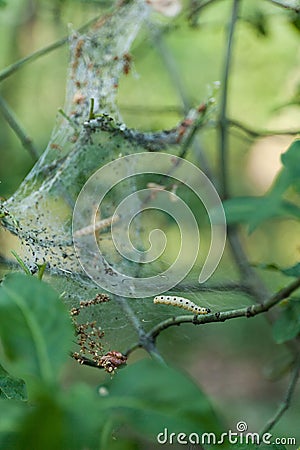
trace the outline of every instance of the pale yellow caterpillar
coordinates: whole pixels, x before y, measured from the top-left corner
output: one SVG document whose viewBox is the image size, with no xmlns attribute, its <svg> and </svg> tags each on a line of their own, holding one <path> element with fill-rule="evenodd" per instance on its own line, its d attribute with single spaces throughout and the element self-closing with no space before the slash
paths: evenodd
<svg viewBox="0 0 300 450">
<path fill-rule="evenodd" d="M 197 315 L 202 314 L 207 314 L 211 312 L 210 308 L 202 307 L 198 306 L 188 299 L 182 297 L 170 296 L 156 296 L 153 300 L 155 304 L 162 304 L 176 306 L 187 310 L 192 312 Z"/>
<path fill-rule="evenodd" d="M 117 214 L 113 216 L 99 221 L 95 223 L 78 230 L 74 232 L 73 236 L 76 237 L 86 236 L 87 235 L 92 234 L 97 231 L 102 230 L 108 227 L 112 224 L 117 222 L 120 218 Z"/>
</svg>

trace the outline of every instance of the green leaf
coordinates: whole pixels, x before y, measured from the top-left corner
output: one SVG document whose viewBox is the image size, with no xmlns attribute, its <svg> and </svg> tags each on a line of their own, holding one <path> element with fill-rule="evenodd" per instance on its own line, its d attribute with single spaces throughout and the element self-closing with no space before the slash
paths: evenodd
<svg viewBox="0 0 300 450">
<path fill-rule="evenodd" d="M 232 450 L 232 449 L 239 450 L 257 450 L 258 447 L 256 445 L 252 444 L 238 444 L 226 443 L 228 444 L 224 447 L 227 449 Z M 218 448 L 216 447 L 215 447 L 216 449 Z"/>
<path fill-rule="evenodd" d="M 243 222 L 248 223 L 249 219 L 252 215 L 254 210 L 260 210 L 262 204 L 263 204 L 264 200 L 263 198 L 249 197 L 237 197 L 232 199 L 226 200 L 223 205 L 225 210 L 227 222 L 232 224 L 235 223 L 239 223 Z"/>
<path fill-rule="evenodd" d="M 250 444 L 229 444 L 227 448 L 231 450 L 231 449 L 240 450 L 286 450 L 286 447 L 280 444 L 279 444 L 259 445 L 259 446 L 252 444 L 248 443 Z"/>
<path fill-rule="evenodd" d="M 17 439 L 17 449 L 23 449 L 25 444 L 27 449 L 36 448 L 46 450 L 61 449 L 65 448 L 74 450 L 86 448 L 98 448 L 97 443 L 100 433 L 100 425 L 103 420 L 99 413 L 99 399 L 89 386 L 80 386 L 66 393 L 60 391 L 52 392 L 45 390 L 35 400 L 35 406 L 26 416 L 20 427 L 20 434 Z"/>
<path fill-rule="evenodd" d="M 42 280 L 47 264 L 48 263 L 46 263 L 39 265 L 38 263 L 37 267 L 38 265 L 38 273 L 37 275 L 39 280 Z"/>
<path fill-rule="evenodd" d="M 296 30 L 299 32 L 300 32 L 300 13 L 299 13 L 292 11 L 290 14 L 289 22 L 294 28 Z"/>
<path fill-rule="evenodd" d="M 27 412 L 29 410 L 28 405 L 26 402 L 14 400 L 7 401 L 7 400 L 0 399 L 0 448 L 2 449 L 15 448 L 6 445 L 7 440 L 10 435 L 15 435 L 18 429 L 20 423 L 24 416 Z"/>
<path fill-rule="evenodd" d="M 296 190 L 300 189 L 299 178 L 300 180 L 300 140 L 295 140 L 289 148 L 281 157 L 283 168 L 276 178 L 270 190 L 266 195 L 259 197 L 239 197 L 228 200 L 224 202 L 224 207 L 228 224 L 246 223 L 249 226 L 249 232 L 253 232 L 258 225 L 267 220 L 278 217 L 292 217 L 300 219 L 300 208 L 295 204 L 288 201 L 283 197 L 288 189 L 293 186 Z"/>
<path fill-rule="evenodd" d="M 10 376 L 8 372 L 0 365 L 0 398 L 5 399 L 26 400 L 27 396 L 25 382 L 21 379 L 15 378 Z"/>
<path fill-rule="evenodd" d="M 278 217 L 294 217 L 300 220 L 300 208 L 296 205 L 285 200 L 282 200 L 280 196 L 277 197 L 277 193 L 271 191 L 269 194 L 263 197 L 239 197 L 227 200 L 223 204 L 228 224 L 234 224 L 243 223 L 248 224 L 249 233 L 253 232 L 262 222 Z"/>
<path fill-rule="evenodd" d="M 277 272 L 280 272 L 285 275 L 291 277 L 300 277 L 300 263 L 296 263 L 296 264 L 292 266 L 287 268 L 283 268 L 274 263 L 263 263 L 261 264 L 253 264 L 253 266 L 264 270 L 269 270 Z"/>
<path fill-rule="evenodd" d="M 19 273 L 7 275 L 0 288 L 0 335 L 9 366 L 9 371 L 17 376 L 25 379 L 34 376 L 45 382 L 52 382 L 57 379 L 58 373 L 67 357 L 68 350 L 70 350 L 73 333 L 72 324 L 66 309 L 58 295 L 49 285 L 32 277 Z"/>
<path fill-rule="evenodd" d="M 282 273 L 283 273 L 288 276 L 293 277 L 300 277 L 300 263 L 296 263 L 296 264 L 290 267 L 285 269 L 281 269 Z"/>
<path fill-rule="evenodd" d="M 282 312 L 280 316 L 277 320 L 273 325 L 273 336 L 276 342 L 281 343 L 285 342 L 294 338 L 300 333 L 300 299 L 290 299 Z"/>
<path fill-rule="evenodd" d="M 297 219 L 300 219 L 300 208 L 296 205 L 290 202 L 286 201 L 282 201 L 280 205 L 280 208 L 278 208 L 277 215 L 280 216 L 287 216 L 293 217 Z"/>
<path fill-rule="evenodd" d="M 31 273 L 25 262 L 22 259 L 16 252 L 12 250 L 11 252 L 12 254 L 16 259 L 20 266 L 27 275 L 31 275 Z"/>
<path fill-rule="evenodd" d="M 221 431 L 221 425 L 206 396 L 196 384 L 188 377 L 175 369 L 161 365 L 151 360 L 144 360 L 130 366 L 117 374 L 108 387 L 108 396 L 103 398 L 103 406 L 111 408 L 113 414 L 112 418 L 116 424 L 123 423 L 129 423 L 133 429 L 155 440 L 158 433 L 165 433 L 165 428 L 170 432 L 180 433 L 203 432 L 217 432 Z"/>
<path fill-rule="evenodd" d="M 101 433 L 106 417 L 101 409 L 101 400 L 94 389 L 86 385 L 76 385 L 67 392 L 63 391 L 56 387 L 52 389 L 45 385 L 40 385 L 33 402 L 29 404 L 13 401 L 0 401 L 0 448 L 13 450 L 36 449 L 48 450 L 61 449 L 79 450 L 86 449 L 98 449 Z M 109 450 L 104 448 L 101 450 Z"/>
<path fill-rule="evenodd" d="M 69 391 L 64 400 L 64 406 L 68 417 L 69 429 L 68 431 L 69 435 L 70 448 L 79 449 L 88 448 L 92 449 L 97 448 L 103 448 L 98 444 L 101 440 L 101 433 L 111 413 L 110 409 L 103 408 L 102 400 L 95 389 L 83 384 L 77 384 Z M 78 427 L 75 432 L 74 427 Z"/>
<path fill-rule="evenodd" d="M 239 197 L 228 200 L 224 202 L 224 208 L 228 225 L 229 224 L 245 223 L 248 224 L 249 232 L 254 231 L 256 227 L 266 220 L 267 220 L 287 212 L 285 211 L 281 211 L 281 204 L 277 199 L 269 196 L 264 197 Z"/>
<path fill-rule="evenodd" d="M 281 155 L 281 160 L 284 166 L 288 171 L 290 176 L 290 180 L 291 184 L 295 179 L 296 181 L 299 179 L 300 175 L 300 140 L 295 140 L 291 145 L 286 152 Z"/>
</svg>

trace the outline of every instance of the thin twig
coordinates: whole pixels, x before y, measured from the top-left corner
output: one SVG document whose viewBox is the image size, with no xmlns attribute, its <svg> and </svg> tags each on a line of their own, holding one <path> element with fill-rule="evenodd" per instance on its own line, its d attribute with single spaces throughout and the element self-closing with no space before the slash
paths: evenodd
<svg viewBox="0 0 300 450">
<path fill-rule="evenodd" d="M 9 125 L 15 133 L 19 139 L 23 146 L 30 154 L 34 161 L 37 161 L 39 157 L 38 152 L 33 143 L 31 138 L 27 135 L 23 128 L 20 124 L 14 113 L 5 100 L 0 95 L 0 109 L 4 117 Z"/>
<path fill-rule="evenodd" d="M 151 336 L 149 337 L 142 326 L 139 320 L 130 306 L 126 298 L 118 296 L 116 296 L 115 299 L 126 314 L 129 320 L 137 332 L 139 339 L 138 347 L 142 347 L 154 358 L 160 362 L 164 363 L 163 359 L 159 353 Z M 126 357 L 128 355 L 125 353 Z"/>
<path fill-rule="evenodd" d="M 80 355 L 80 364 L 83 365 L 96 368 L 99 369 L 104 369 L 104 367 L 99 365 L 98 363 L 87 357 L 82 355 Z M 74 353 L 71 352 L 69 356 L 70 356 L 75 359 L 77 359 L 74 357 Z"/>
<path fill-rule="evenodd" d="M 267 136 L 286 135 L 292 135 L 292 136 L 300 134 L 300 130 L 268 130 L 255 130 L 248 126 L 236 120 L 232 119 L 228 119 L 228 122 L 229 126 L 234 127 L 239 129 L 250 136 L 251 137 L 255 139 L 261 137 Z"/>
<path fill-rule="evenodd" d="M 267 311 L 281 301 L 288 297 L 296 290 L 300 287 L 300 277 L 293 282 L 272 296 L 262 304 L 256 304 L 246 307 L 234 310 L 199 316 L 189 315 L 174 316 L 161 322 L 152 328 L 144 337 L 145 341 L 154 343 L 161 332 L 173 326 L 179 326 L 184 323 L 191 323 L 197 325 L 216 322 L 223 322 L 230 319 L 244 317 L 248 318 Z M 138 341 L 131 346 L 123 353 L 127 357 L 136 350 L 143 347 L 143 341 Z"/>
<path fill-rule="evenodd" d="M 184 141 L 182 145 L 180 150 L 179 157 L 184 159 L 189 149 L 193 143 L 195 146 L 195 138 L 198 131 L 203 125 L 207 119 L 206 118 L 206 111 L 204 111 L 203 115 L 198 118 L 189 130 L 188 136 Z M 197 148 L 200 165 L 203 170 L 210 180 L 214 183 L 214 179 L 212 173 L 209 168 L 209 165 L 203 152 L 199 145 L 197 145 Z M 204 106 L 207 107 L 207 105 Z"/>
<path fill-rule="evenodd" d="M 268 0 L 268 1 L 277 6 L 281 7 L 285 9 L 291 10 L 297 12 L 297 13 L 300 12 L 300 5 L 295 5 L 295 3 L 293 2 L 285 2 L 277 0 Z"/>
<path fill-rule="evenodd" d="M 115 296 L 115 299 L 118 304 L 127 316 L 135 330 L 137 331 L 139 338 L 145 335 L 146 334 L 141 324 L 131 307 L 130 307 L 126 298 L 119 296 Z"/>
<path fill-rule="evenodd" d="M 180 76 L 177 65 L 170 51 L 165 44 L 163 33 L 156 33 L 153 37 L 156 49 L 159 53 L 164 63 L 173 84 L 179 96 L 185 114 L 187 114 L 191 107 L 187 92 Z M 180 157 L 184 158 L 186 153 L 190 146 L 193 146 L 199 158 L 201 168 L 211 181 L 214 182 L 213 174 L 209 164 L 199 140 L 195 139 L 198 127 L 194 127 L 194 128 L 188 139 L 184 142 Z"/>
<path fill-rule="evenodd" d="M 221 105 L 219 121 L 220 139 L 220 156 L 221 178 L 222 196 L 224 200 L 228 197 L 228 128 L 230 123 L 227 117 L 228 89 L 231 65 L 233 37 L 238 16 L 238 11 L 240 0 L 233 0 L 233 3 L 228 35 L 225 59 L 224 64 L 222 80 L 222 88 Z M 237 266 L 242 276 L 242 283 L 249 287 L 249 293 L 260 303 L 269 295 L 261 280 L 250 265 L 246 254 L 241 244 L 238 234 L 237 229 L 232 227 L 228 227 L 228 240 Z"/>
<path fill-rule="evenodd" d="M 229 75 L 232 61 L 233 39 L 236 24 L 238 16 L 238 11 L 240 0 L 233 0 L 231 19 L 229 27 L 226 51 L 222 78 L 221 83 L 222 89 L 219 121 L 220 133 L 220 153 L 221 187 L 223 200 L 227 198 L 228 194 L 227 179 L 228 181 L 228 126 L 227 111 L 228 95 Z"/>
<path fill-rule="evenodd" d="M 264 302 L 260 304 L 254 304 L 250 306 L 233 310 L 200 316 L 184 315 L 170 318 L 161 322 L 151 329 L 147 334 L 148 339 L 150 339 L 154 342 L 160 333 L 170 327 L 174 326 L 178 326 L 184 323 L 191 323 L 198 325 L 215 322 L 223 322 L 227 320 L 242 317 L 248 318 L 266 312 L 281 301 L 287 298 L 296 290 L 300 287 L 300 277 L 293 282 L 272 296 Z M 126 355 L 127 355 L 137 347 L 135 344 L 131 349 L 127 350 Z"/>
<path fill-rule="evenodd" d="M 60 39 L 52 44 L 34 52 L 10 65 L 0 72 L 0 82 L 7 78 L 28 63 L 32 62 L 40 57 L 45 55 L 62 46 L 69 41 L 69 35 Z M 99 20 L 99 17 L 96 17 L 78 29 L 78 33 L 83 31 Z"/>
<path fill-rule="evenodd" d="M 128 128 L 122 123 L 116 122 L 114 118 L 106 114 L 102 114 L 84 122 L 84 126 L 88 133 L 98 130 L 106 132 L 117 133 L 125 139 L 135 142 L 149 151 L 160 151 L 168 146 L 182 144 L 180 156 L 183 159 L 192 141 L 197 130 L 206 124 L 210 106 L 209 102 L 200 105 L 195 109 L 191 109 L 180 123 L 171 129 L 151 132 L 143 132 L 132 128 Z"/>
<path fill-rule="evenodd" d="M 252 296 L 257 302 L 261 303 L 270 295 L 269 292 L 260 278 L 249 262 L 246 254 L 242 245 L 239 237 L 237 228 L 229 225 L 227 232 L 227 237 L 233 257 L 241 276 L 241 281 L 243 285 L 247 287 L 248 294 Z"/>
<path fill-rule="evenodd" d="M 31 62 L 32 62 L 42 56 L 47 54 L 56 49 L 62 46 L 68 41 L 69 37 L 67 36 L 52 44 L 34 52 L 10 65 L 0 72 L 0 82 L 7 78 L 25 65 Z"/>
<path fill-rule="evenodd" d="M 165 44 L 164 37 L 162 32 L 157 30 L 154 32 L 150 29 L 152 32 L 152 39 L 156 50 L 164 63 L 171 81 L 177 92 L 183 106 L 184 111 L 185 115 L 191 108 L 190 102 L 183 82 L 180 76 L 176 62 L 172 55 L 170 51 Z"/>
<path fill-rule="evenodd" d="M 284 413 L 289 407 L 296 387 L 300 372 L 300 354 L 298 354 L 296 359 L 295 364 L 286 393 L 282 402 L 279 406 L 278 409 L 274 415 L 266 424 L 260 433 L 261 436 L 266 433 L 270 432 L 270 431 L 276 424 L 280 419 Z"/>
</svg>

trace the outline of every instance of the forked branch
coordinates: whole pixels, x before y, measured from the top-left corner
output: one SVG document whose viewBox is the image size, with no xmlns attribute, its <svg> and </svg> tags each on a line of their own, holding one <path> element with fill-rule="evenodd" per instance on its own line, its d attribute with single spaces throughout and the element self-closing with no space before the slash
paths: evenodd
<svg viewBox="0 0 300 450">
<path fill-rule="evenodd" d="M 270 297 L 261 304 L 252 304 L 251 306 L 217 313 L 199 316 L 191 315 L 184 315 L 175 317 L 175 316 L 161 322 L 151 329 L 146 336 L 149 341 L 154 342 L 161 332 L 173 326 L 178 326 L 184 323 L 191 323 L 195 325 L 201 325 L 214 322 L 223 322 L 231 319 L 243 317 L 249 318 L 266 312 L 283 300 L 287 298 L 300 287 L 300 278 L 297 278 L 296 280 Z M 143 347 L 139 342 L 126 351 L 126 356 L 139 347 Z"/>
</svg>

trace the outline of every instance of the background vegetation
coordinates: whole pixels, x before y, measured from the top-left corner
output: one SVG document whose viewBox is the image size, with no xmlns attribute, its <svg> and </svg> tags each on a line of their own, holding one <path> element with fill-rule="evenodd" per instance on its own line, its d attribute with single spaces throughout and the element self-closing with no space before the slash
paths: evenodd
<svg viewBox="0 0 300 450">
<path fill-rule="evenodd" d="M 299 131 L 300 103 L 299 5 L 295 2 L 265 0 L 241 1 L 184 1 L 181 14 L 171 19 L 155 13 L 154 18 L 163 36 L 159 39 L 145 26 L 132 47 L 133 64 L 130 73 L 120 80 L 118 104 L 127 126 L 145 130 L 159 130 L 174 127 L 190 106 L 201 103 L 213 81 L 222 81 L 215 121 L 197 135 L 198 143 L 188 154 L 188 158 L 205 170 L 198 148 L 203 150 L 222 198 L 245 197 L 242 203 L 224 202 L 229 224 L 242 224 L 238 230 L 231 228 L 228 244 L 221 264 L 213 280 L 209 293 L 190 292 L 190 299 L 205 298 L 213 311 L 231 311 L 270 299 L 274 293 L 299 280 L 299 173 L 299 144 L 290 147 Z M 133 352 L 128 362 L 143 361 L 117 372 L 113 378 L 97 369 L 78 365 L 75 361 L 67 362 L 66 351 L 73 335 L 66 324 L 57 329 L 57 342 L 48 342 L 49 330 L 41 330 L 38 348 L 44 348 L 45 360 L 36 357 L 36 341 L 23 347 L 22 343 L 27 331 L 16 310 L 4 303 L 0 312 L 2 346 L 13 356 L 2 377 L 9 384 L 0 385 L 2 397 L 27 398 L 23 383 L 10 376 L 25 379 L 30 402 L 38 406 L 29 412 L 18 403 L 3 404 L 0 429 L 3 448 L 99 448 L 125 449 L 154 448 L 155 443 L 149 443 L 165 425 L 175 430 L 200 431 L 233 429 L 240 420 L 246 421 L 250 431 L 262 431 L 284 400 L 289 408 L 272 430 L 275 436 L 295 437 L 300 444 L 299 424 L 300 416 L 299 388 L 295 387 L 299 369 L 299 301 L 296 286 L 280 298 L 293 297 L 277 306 L 269 324 L 265 314 L 195 327 L 190 323 L 168 328 L 159 336 L 157 347 L 164 360 L 189 374 L 193 381 L 173 369 L 150 364 L 143 349 Z M 13 194 L 34 163 L 34 157 L 27 151 L 5 117 L 9 107 L 40 155 L 46 148 L 57 111 L 63 104 L 69 47 L 63 45 L 25 65 L 6 77 L 5 68 L 38 50 L 65 37 L 70 23 L 76 29 L 92 18 L 114 8 L 113 2 L 80 0 L 15 0 L 1 3 L 0 16 L 0 72 L 1 90 L 0 143 L 1 147 L 0 194 L 4 199 Z M 29 278 L 8 278 L 2 293 L 21 290 L 27 283 L 32 301 L 40 295 L 53 295 L 57 317 L 67 317 L 50 287 L 41 287 Z M 250 198 L 274 192 L 274 179 L 284 171 L 289 174 L 287 183 L 277 199 L 291 201 L 295 207 L 293 214 L 276 202 L 275 212 L 268 209 L 270 202 L 252 204 Z M 2 274 L 6 273 L 10 249 L 15 247 L 15 238 L 3 231 L 1 238 Z M 33 316 L 39 324 L 50 311 L 35 311 Z M 98 385 L 102 388 L 101 404 L 93 397 Z M 289 147 L 292 160 L 279 158 Z M 227 44 L 231 25 L 233 36 L 232 48 Z M 234 6 L 238 6 L 237 21 L 233 24 Z M 225 169 L 222 163 L 222 144 L 226 160 Z M 228 74 L 225 69 L 231 55 L 232 59 Z M 59 379 L 58 373 L 63 366 L 65 371 Z M 23 361 L 22 354 L 34 356 Z M 80 425 L 73 437 L 75 423 Z M 60 348 L 60 342 L 66 342 L 66 348 Z M 265 217 L 258 216 L 261 211 L 266 212 Z M 35 292 L 39 289 L 46 289 L 42 294 Z M 206 396 L 214 407 L 214 414 Z M 7 336 L 15 335 L 13 342 Z M 106 397 L 106 388 L 112 396 Z"/>
</svg>

